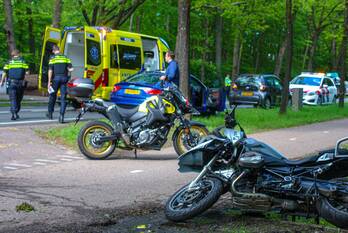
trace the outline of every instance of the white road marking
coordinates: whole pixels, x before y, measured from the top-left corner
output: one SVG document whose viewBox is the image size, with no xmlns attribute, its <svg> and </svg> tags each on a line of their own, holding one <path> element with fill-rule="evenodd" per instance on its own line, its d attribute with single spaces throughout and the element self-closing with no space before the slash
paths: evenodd
<svg viewBox="0 0 348 233">
<path fill-rule="evenodd" d="M 18 168 L 6 166 L 3 167 L 4 169 L 17 170 Z"/>
<path fill-rule="evenodd" d="M 35 162 L 32 164 L 39 165 L 46 165 L 46 163 L 36 162 Z"/>
<path fill-rule="evenodd" d="M 295 138 L 291 138 L 288 140 L 292 141 L 295 141 L 296 140 L 296 136 Z"/>
<path fill-rule="evenodd" d="M 142 170 L 132 170 L 134 171 L 130 171 L 130 173 L 140 173 L 145 171 Z"/>
<path fill-rule="evenodd" d="M 35 161 L 42 162 L 55 163 L 59 163 L 59 161 L 54 160 L 40 159 L 35 159 Z"/>
<path fill-rule="evenodd" d="M 59 155 L 58 157 L 68 158 L 73 159 L 83 159 L 83 158 L 75 156 L 63 155 Z"/>
<path fill-rule="evenodd" d="M 12 163 L 7 165 L 12 166 L 22 167 L 29 168 L 33 166 L 30 165 L 22 164 Z"/>
<path fill-rule="evenodd" d="M 63 158 L 59 160 L 63 161 L 74 161 L 72 159 L 68 159 Z"/>
<path fill-rule="evenodd" d="M 50 120 L 46 119 L 48 120 L 41 120 L 25 121 L 19 121 L 13 122 L 15 121 L 9 122 L 4 122 L 0 123 L 0 125 L 16 125 L 32 123 L 38 123 L 53 122 L 57 122 L 58 120 L 59 119 Z M 75 118 L 65 118 L 65 121 L 71 121 L 75 120 Z M 82 117 L 81 120 L 83 120 Z"/>
<path fill-rule="evenodd" d="M 330 132 L 328 131 L 323 131 L 324 134 L 328 134 Z"/>
</svg>

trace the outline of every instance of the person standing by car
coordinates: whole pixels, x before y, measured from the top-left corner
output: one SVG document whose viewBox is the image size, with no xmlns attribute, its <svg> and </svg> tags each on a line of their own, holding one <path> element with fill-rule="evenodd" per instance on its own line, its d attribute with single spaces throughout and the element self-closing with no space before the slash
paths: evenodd
<svg viewBox="0 0 348 233">
<path fill-rule="evenodd" d="M 65 55 L 61 54 L 58 46 L 54 45 L 51 51 L 55 54 L 49 59 L 48 83 L 47 87 L 50 95 L 49 98 L 48 108 L 48 112 L 46 115 L 48 119 L 53 119 L 54 106 L 56 101 L 57 95 L 58 90 L 60 90 L 61 97 L 61 101 L 59 121 L 60 123 L 64 123 L 64 116 L 66 107 L 66 103 L 67 85 L 69 73 L 73 71 L 71 60 L 67 57 Z"/>
<path fill-rule="evenodd" d="M 165 82 L 164 86 L 167 87 L 171 84 L 169 83 L 173 83 L 179 87 L 179 84 L 180 76 L 178 63 L 174 60 L 175 57 L 174 52 L 170 51 L 167 51 L 165 56 L 165 60 L 168 64 L 168 66 L 166 70 L 165 75 L 160 77 L 160 80 L 165 81 Z"/>
<path fill-rule="evenodd" d="M 6 80 L 8 84 L 8 92 L 10 99 L 11 106 L 10 110 L 12 115 L 10 120 L 15 120 L 19 119 L 18 113 L 21 107 L 21 100 L 22 102 L 25 86 L 25 74 L 28 74 L 28 70 L 29 66 L 25 61 L 20 55 L 19 51 L 15 49 L 11 52 L 12 59 L 8 61 L 8 63 L 4 66 L 4 70 L 0 84 L 0 86 L 3 86 Z"/>
<path fill-rule="evenodd" d="M 228 109 L 229 105 L 229 97 L 231 88 L 231 84 L 232 82 L 230 78 L 230 75 L 228 74 L 226 74 L 224 82 L 224 86 L 225 98 L 226 98 L 225 100 L 225 104 L 227 107 Z"/>
</svg>

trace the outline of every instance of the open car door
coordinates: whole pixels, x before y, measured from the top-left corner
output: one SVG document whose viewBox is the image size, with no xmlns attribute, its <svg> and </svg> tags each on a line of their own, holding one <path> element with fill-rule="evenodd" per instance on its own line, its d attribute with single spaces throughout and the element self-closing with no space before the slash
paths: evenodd
<svg viewBox="0 0 348 233">
<path fill-rule="evenodd" d="M 48 69 L 49 59 L 52 54 L 52 49 L 53 45 L 57 45 L 60 46 L 61 38 L 61 30 L 51 27 L 46 27 L 45 32 L 42 49 L 41 61 L 38 82 L 38 86 L 39 90 L 43 90 L 42 91 L 47 89 L 48 79 Z"/>
<path fill-rule="evenodd" d="M 101 37 L 101 33 L 95 28 L 86 26 L 84 27 L 85 35 L 85 70 L 84 77 L 89 78 L 93 80 L 95 85 L 95 90 L 94 95 L 103 98 L 102 94 L 103 94 L 102 86 L 108 86 L 108 72 L 103 72 L 102 59 Z"/>
</svg>

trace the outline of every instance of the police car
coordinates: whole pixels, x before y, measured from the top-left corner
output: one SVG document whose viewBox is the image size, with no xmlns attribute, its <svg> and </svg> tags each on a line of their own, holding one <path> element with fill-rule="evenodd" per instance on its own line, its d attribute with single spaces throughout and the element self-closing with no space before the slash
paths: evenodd
<svg viewBox="0 0 348 233">
<path fill-rule="evenodd" d="M 331 78 L 327 77 L 324 73 L 315 73 L 303 72 L 294 78 L 290 83 L 290 93 L 292 94 L 294 88 L 303 88 L 303 103 L 310 105 L 318 105 L 335 103 L 337 98 L 337 89 L 334 83 Z"/>
</svg>

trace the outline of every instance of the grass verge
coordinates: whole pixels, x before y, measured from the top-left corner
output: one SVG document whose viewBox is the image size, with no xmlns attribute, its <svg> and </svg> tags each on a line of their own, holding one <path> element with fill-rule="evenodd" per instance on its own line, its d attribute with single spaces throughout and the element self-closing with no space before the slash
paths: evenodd
<svg viewBox="0 0 348 233">
<path fill-rule="evenodd" d="M 288 109 L 287 115 L 279 115 L 279 109 L 277 108 L 267 110 L 259 108 L 240 108 L 236 110 L 236 118 L 248 134 L 259 132 L 272 130 L 281 128 L 285 128 L 315 123 L 331 120 L 344 118 L 348 117 L 348 108 L 340 108 L 336 105 L 332 105 L 328 106 L 305 106 L 301 111 L 297 112 Z M 50 140 L 56 141 L 71 147 L 76 147 L 76 141 L 78 133 L 81 127 L 84 123 L 82 122 L 75 126 L 72 123 L 65 126 L 60 126 L 49 130 L 45 132 L 41 132 L 40 135 Z M 210 131 L 216 127 L 224 124 L 224 113 L 220 113 L 216 115 L 207 117 L 198 116 L 200 117 L 194 117 L 193 120 L 204 123 Z"/>
</svg>

